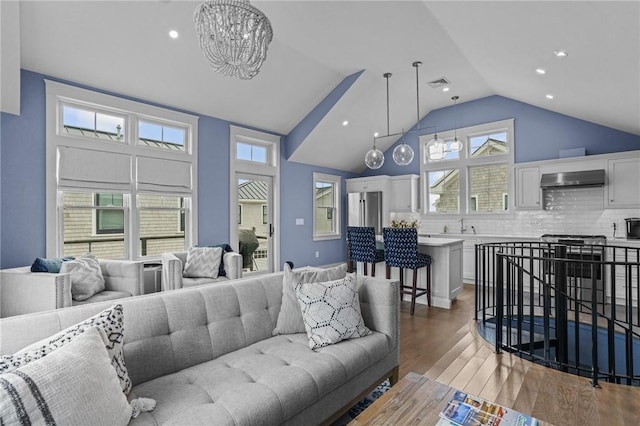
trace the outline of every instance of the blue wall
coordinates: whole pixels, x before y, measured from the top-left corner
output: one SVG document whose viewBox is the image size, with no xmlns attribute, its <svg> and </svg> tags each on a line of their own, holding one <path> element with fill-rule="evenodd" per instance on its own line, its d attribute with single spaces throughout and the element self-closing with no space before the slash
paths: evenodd
<svg viewBox="0 0 640 426">
<path fill-rule="evenodd" d="M 458 104 L 456 111 L 453 106 L 432 111 L 420 120 L 420 125 L 411 129 L 412 133 L 418 127 L 425 130 L 406 135 L 406 143 L 412 147 L 416 155 L 411 165 L 400 167 L 393 162 L 392 153 L 397 143 L 385 152 L 385 163 L 379 170 L 366 170 L 362 173 L 366 176 L 383 174 L 388 175 L 419 174 L 419 135 L 433 133 L 433 125 L 437 126 L 438 132 L 452 130 L 457 122 L 460 128 L 513 118 L 515 137 L 515 163 L 559 158 L 559 150 L 585 147 L 587 155 L 593 155 L 635 150 L 640 150 L 640 136 L 624 132 L 596 124 L 496 95 L 476 100 Z"/>
<path fill-rule="evenodd" d="M 3 113 L 1 117 L 0 142 L 0 216 L 2 220 L 0 224 L 0 268 L 23 266 L 31 264 L 36 256 L 46 256 L 45 173 L 45 78 L 81 87 L 85 86 L 28 71 L 21 70 L 21 114 L 17 116 Z M 281 147 L 281 260 L 292 260 L 298 265 L 319 265 L 343 261 L 346 257 L 343 240 L 312 242 L 313 203 L 312 178 L 314 170 L 346 177 L 354 177 L 349 173 L 288 162 L 284 158 L 287 139 L 283 137 Z M 198 236 L 200 245 L 229 241 L 229 124 L 242 125 L 199 114 L 198 179 Z M 88 89 L 197 115 L 193 113 L 93 88 Z M 304 218 L 305 226 L 295 226 L 295 218 Z M 320 258 L 315 258 L 315 251 L 320 251 Z"/>
</svg>

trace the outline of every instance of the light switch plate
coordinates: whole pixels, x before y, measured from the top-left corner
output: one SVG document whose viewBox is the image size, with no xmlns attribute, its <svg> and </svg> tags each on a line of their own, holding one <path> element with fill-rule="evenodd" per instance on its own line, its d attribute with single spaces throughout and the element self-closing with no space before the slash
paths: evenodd
<svg viewBox="0 0 640 426">
<path fill-rule="evenodd" d="M 304 225 L 304 219 L 302 218 L 296 218 L 296 225 Z"/>
</svg>

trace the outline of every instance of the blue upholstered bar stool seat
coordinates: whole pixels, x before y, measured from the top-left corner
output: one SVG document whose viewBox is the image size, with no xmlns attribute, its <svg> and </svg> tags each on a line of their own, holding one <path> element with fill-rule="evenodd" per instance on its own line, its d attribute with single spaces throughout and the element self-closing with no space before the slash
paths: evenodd
<svg viewBox="0 0 640 426">
<path fill-rule="evenodd" d="M 400 268 L 400 296 L 402 301 L 402 294 L 411 294 L 411 315 L 414 314 L 416 298 L 426 294 L 428 306 L 431 306 L 431 257 L 426 254 L 418 252 L 418 243 L 417 230 L 414 228 L 383 228 L 384 248 L 386 267 L 386 277 L 390 279 L 390 267 L 396 267 Z M 427 268 L 426 274 L 427 278 L 426 286 L 423 288 L 417 287 L 417 273 L 418 269 L 423 267 Z M 404 284 L 403 269 L 405 268 L 413 270 L 413 282 L 411 287 Z"/>
<path fill-rule="evenodd" d="M 375 269 L 376 263 L 384 261 L 384 250 L 376 249 L 375 231 L 373 227 L 359 227 L 349 226 L 347 229 L 347 235 L 349 255 L 349 262 L 364 262 L 364 274 L 367 275 L 367 267 L 368 263 L 372 263 L 372 276 L 375 276 Z"/>
</svg>

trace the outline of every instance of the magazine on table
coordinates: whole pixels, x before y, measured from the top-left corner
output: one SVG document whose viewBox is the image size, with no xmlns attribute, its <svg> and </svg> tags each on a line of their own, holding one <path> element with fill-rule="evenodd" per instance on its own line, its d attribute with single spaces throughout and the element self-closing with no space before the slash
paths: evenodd
<svg viewBox="0 0 640 426">
<path fill-rule="evenodd" d="M 440 413 L 441 418 L 436 426 L 447 426 L 451 425 L 464 426 L 538 426 L 539 423 L 537 419 L 530 416 L 460 391 L 456 391 L 451 399 L 447 403 Z"/>
</svg>

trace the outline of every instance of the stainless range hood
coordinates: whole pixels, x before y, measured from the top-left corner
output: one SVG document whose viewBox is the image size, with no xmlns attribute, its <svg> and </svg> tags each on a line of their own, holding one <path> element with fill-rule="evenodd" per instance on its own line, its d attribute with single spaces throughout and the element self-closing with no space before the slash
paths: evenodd
<svg viewBox="0 0 640 426">
<path fill-rule="evenodd" d="M 542 189 L 560 187 L 583 187 L 604 186 L 605 180 L 605 170 L 594 170 L 571 172 L 564 172 L 544 174 L 542 175 L 540 185 Z"/>
</svg>

